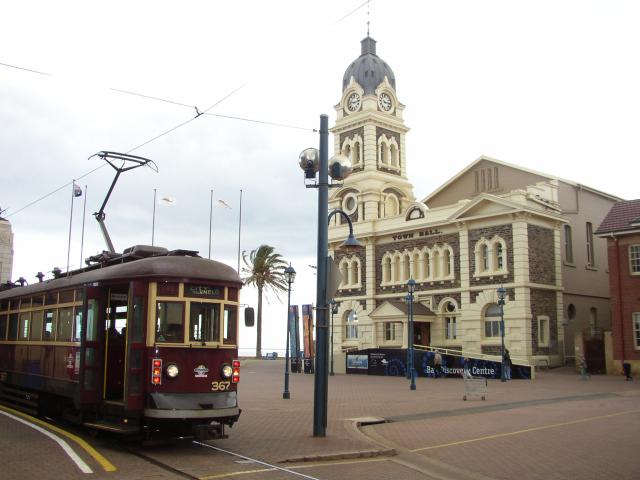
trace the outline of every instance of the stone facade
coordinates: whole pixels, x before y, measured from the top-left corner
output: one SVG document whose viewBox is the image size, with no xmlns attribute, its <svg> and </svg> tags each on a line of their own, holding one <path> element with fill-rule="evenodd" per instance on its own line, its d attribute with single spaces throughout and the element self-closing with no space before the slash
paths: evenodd
<svg viewBox="0 0 640 480">
<path fill-rule="evenodd" d="M 553 251 L 554 245 L 554 231 L 548 228 L 544 228 L 534 225 L 528 225 L 530 272 L 529 274 L 531 282 L 545 284 L 554 285 L 556 281 L 555 262 L 553 257 L 548 253 Z"/>
<path fill-rule="evenodd" d="M 405 146 L 407 131 L 403 117 L 404 108 L 395 91 L 395 81 L 385 76 L 376 79 L 377 85 L 370 87 L 371 77 L 344 77 L 342 97 L 336 107 L 336 122 L 332 129 L 335 153 L 355 155 L 342 145 L 357 135 L 363 142 L 357 169 L 337 188 L 329 192 L 329 210 L 340 208 L 347 194 L 358 197 L 357 215 L 350 214 L 355 235 L 366 247 L 356 255 L 360 261 L 362 284 L 356 289 L 340 289 L 336 297 L 339 307 L 335 325 L 337 338 L 345 338 L 346 320 L 357 313 L 358 331 L 367 333 L 334 346 L 336 353 L 351 348 L 372 348 L 388 346 L 383 335 L 393 327 L 397 347 L 407 348 L 407 320 L 394 309 L 385 307 L 385 302 L 405 301 L 408 279 L 416 280 L 414 299 L 434 313 L 414 318 L 422 344 L 460 350 L 465 354 L 499 354 L 502 334 L 496 326 L 497 289 L 502 286 L 507 292 L 503 312 L 505 328 L 504 341 L 514 361 L 561 365 L 566 354 L 564 319 L 563 251 L 562 230 L 568 219 L 560 205 L 565 201 L 564 183 L 555 178 L 482 156 L 422 201 L 415 201 L 412 185 L 406 177 L 407 154 Z M 338 219 L 329 226 L 329 248 L 335 250 L 348 234 L 347 225 Z M 375 55 L 375 41 L 366 38 L 367 49 L 361 58 L 374 56 L 377 64 L 390 68 Z M 346 99 L 361 95 L 361 103 L 350 109 Z M 611 198 L 601 193 L 604 202 Z M 580 193 L 589 190 L 580 185 Z"/>
</svg>

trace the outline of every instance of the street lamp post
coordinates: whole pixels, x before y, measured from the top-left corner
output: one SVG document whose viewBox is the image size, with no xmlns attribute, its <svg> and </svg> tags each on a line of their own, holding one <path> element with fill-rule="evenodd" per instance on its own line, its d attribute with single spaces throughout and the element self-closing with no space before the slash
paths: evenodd
<svg viewBox="0 0 640 480">
<path fill-rule="evenodd" d="M 414 340 L 413 303 L 413 295 L 415 291 L 416 284 L 415 280 L 411 278 L 407 283 L 408 295 L 408 300 L 409 328 L 408 334 L 409 348 L 408 352 L 409 356 L 409 362 L 410 386 L 410 390 L 416 390 L 415 379 L 414 356 L 414 350 L 413 346 Z"/>
<path fill-rule="evenodd" d="M 287 315 L 286 322 L 287 326 L 286 331 L 286 340 L 285 363 L 284 384 L 283 399 L 290 399 L 289 384 L 289 371 L 290 357 L 289 353 L 290 347 L 290 311 L 291 285 L 293 284 L 296 274 L 296 273 L 291 264 L 284 269 L 284 273 L 285 279 L 288 285 L 288 292 Z"/>
<path fill-rule="evenodd" d="M 497 289 L 498 300 L 498 304 L 500 307 L 500 321 L 501 343 L 501 382 L 506 382 L 504 359 L 505 354 L 504 333 L 505 335 L 504 322 L 504 310 L 506 289 L 502 286 Z"/>
<path fill-rule="evenodd" d="M 324 114 L 320 116 L 319 143 L 319 150 L 308 148 L 302 151 L 299 157 L 299 164 L 305 173 L 305 179 L 310 181 L 315 180 L 317 175 L 317 183 L 306 184 L 307 187 L 318 189 L 318 225 L 317 248 L 317 285 L 316 308 L 316 356 L 315 360 L 313 433 L 314 437 L 326 437 L 328 392 L 328 316 L 329 300 L 327 292 L 328 233 L 328 220 L 336 213 L 340 213 L 347 219 L 349 226 L 349 238 L 341 245 L 348 248 L 361 246 L 353 235 L 353 229 L 351 221 L 346 213 L 340 210 L 334 210 L 329 216 L 328 211 L 328 204 L 329 172 L 334 180 L 343 181 L 352 171 L 347 158 L 340 156 L 334 157 L 329 166 L 328 153 L 328 116 Z"/>
<path fill-rule="evenodd" d="M 334 342 L 333 344 L 334 332 L 334 315 L 337 314 L 339 304 L 335 300 L 331 300 L 331 323 L 330 356 L 330 375 L 333 376 L 334 374 L 334 359 L 333 348 Z"/>
</svg>

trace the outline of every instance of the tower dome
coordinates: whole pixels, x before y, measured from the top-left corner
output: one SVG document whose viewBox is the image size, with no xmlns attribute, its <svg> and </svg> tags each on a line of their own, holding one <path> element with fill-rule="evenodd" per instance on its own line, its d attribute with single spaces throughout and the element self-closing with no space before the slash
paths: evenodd
<svg viewBox="0 0 640 480">
<path fill-rule="evenodd" d="M 375 93 L 375 90 L 386 77 L 395 91 L 395 76 L 390 66 L 376 55 L 376 41 L 372 38 L 368 36 L 361 41 L 361 55 L 354 61 L 349 66 L 344 73 L 342 85 L 343 91 L 348 87 L 351 77 L 364 89 L 364 95 Z"/>
</svg>

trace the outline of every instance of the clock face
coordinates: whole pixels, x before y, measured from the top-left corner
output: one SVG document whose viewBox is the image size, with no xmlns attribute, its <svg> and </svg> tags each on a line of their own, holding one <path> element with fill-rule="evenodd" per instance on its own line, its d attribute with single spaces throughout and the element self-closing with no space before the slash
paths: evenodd
<svg viewBox="0 0 640 480">
<path fill-rule="evenodd" d="M 357 111 L 360 107 L 361 101 L 360 96 L 359 94 L 354 92 L 348 98 L 347 102 L 347 106 L 348 110 L 353 112 Z"/>
<path fill-rule="evenodd" d="M 378 102 L 380 107 L 382 110 L 387 112 L 391 110 L 392 106 L 392 101 L 390 96 L 386 93 L 381 93 L 383 94 L 380 94 Z"/>
</svg>

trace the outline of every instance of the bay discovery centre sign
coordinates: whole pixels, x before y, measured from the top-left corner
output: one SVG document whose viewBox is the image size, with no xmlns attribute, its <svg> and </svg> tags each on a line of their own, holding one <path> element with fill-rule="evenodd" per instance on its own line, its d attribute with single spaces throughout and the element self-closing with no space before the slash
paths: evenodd
<svg viewBox="0 0 640 480">
<path fill-rule="evenodd" d="M 439 368 L 435 363 L 435 353 L 431 351 L 414 351 L 414 366 L 417 377 L 428 377 L 435 378 L 464 377 L 465 367 L 473 377 L 500 378 L 500 362 L 456 355 L 441 354 L 442 362 Z M 367 349 L 347 353 L 346 360 L 346 371 L 350 374 L 361 374 L 395 376 L 406 376 L 408 367 L 407 362 L 407 349 Z M 531 366 L 513 364 L 511 368 L 511 379 L 531 379 Z"/>
</svg>

